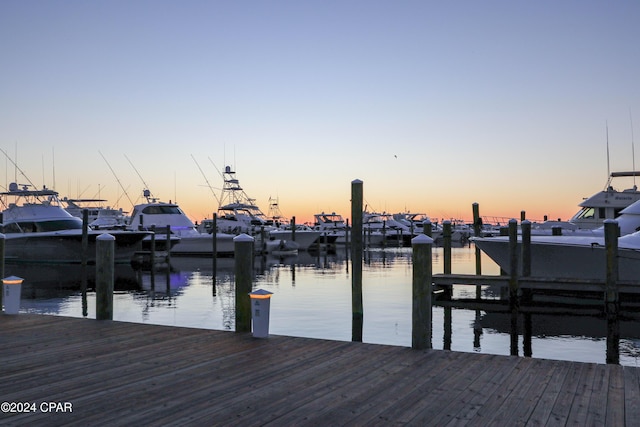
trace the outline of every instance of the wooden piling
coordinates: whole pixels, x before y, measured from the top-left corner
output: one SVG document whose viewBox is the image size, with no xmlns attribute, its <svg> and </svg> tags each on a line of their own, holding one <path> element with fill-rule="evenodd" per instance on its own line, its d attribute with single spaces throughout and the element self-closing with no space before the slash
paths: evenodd
<svg viewBox="0 0 640 427">
<path fill-rule="evenodd" d="M 442 224 L 443 230 L 443 252 L 444 270 L 444 274 L 451 274 L 452 254 L 451 256 L 452 234 L 452 225 L 449 220 L 445 220 Z"/>
<path fill-rule="evenodd" d="M 105 232 L 96 238 L 96 320 L 113 320 L 113 295 L 115 275 L 115 254 L 114 256 L 115 237 Z"/>
<path fill-rule="evenodd" d="M 431 220 L 424 220 L 423 223 L 423 234 L 431 238 L 432 238 L 432 225 L 430 221 Z"/>
<path fill-rule="evenodd" d="M 152 281 L 154 278 L 155 267 L 156 247 L 156 240 L 155 225 L 151 225 L 150 247 L 150 269 Z"/>
<path fill-rule="evenodd" d="M 473 203 L 472 206 L 473 217 L 473 221 L 474 237 L 481 237 L 482 225 L 482 219 L 479 213 L 479 203 Z M 482 275 L 481 264 L 481 253 L 480 249 L 476 247 L 475 250 L 475 270 L 477 275 Z"/>
<path fill-rule="evenodd" d="M 296 230 L 296 220 L 295 216 L 292 216 L 290 223 L 291 229 L 291 240 L 295 242 L 296 238 L 295 236 Z"/>
<path fill-rule="evenodd" d="M 605 220 L 604 224 L 605 232 L 606 268 L 605 297 L 605 307 L 607 319 L 607 337 L 606 364 L 619 364 L 619 339 L 620 335 L 619 328 L 619 295 L 617 283 L 618 279 L 618 241 L 619 229 L 617 221 L 613 220 Z"/>
<path fill-rule="evenodd" d="M 346 224 L 345 233 L 345 247 L 348 247 L 350 243 L 350 232 L 351 230 L 349 226 L 349 220 L 347 217 L 345 224 Z"/>
<path fill-rule="evenodd" d="M 481 237 L 482 227 L 482 219 L 479 212 L 479 204 L 476 202 L 472 204 L 473 221 L 474 237 Z M 481 260 L 481 250 L 477 247 L 475 247 L 475 275 L 482 275 Z M 476 288 L 476 299 L 481 299 L 481 287 L 479 284 Z"/>
<path fill-rule="evenodd" d="M 521 222 L 522 240 L 522 248 L 521 253 L 522 257 L 522 277 L 529 277 L 531 274 L 531 223 L 528 219 Z"/>
<path fill-rule="evenodd" d="M 517 328 L 518 316 L 518 303 L 517 299 L 518 285 L 518 264 L 517 241 L 517 222 L 515 219 L 511 219 L 508 226 L 510 263 L 509 270 L 509 300 L 511 315 L 510 354 L 517 356 L 518 354 Z"/>
<path fill-rule="evenodd" d="M 82 226 L 81 251 L 82 249 L 81 260 L 81 288 L 82 310 L 83 317 L 86 317 L 88 314 L 87 291 L 87 280 L 88 240 L 88 209 L 83 209 L 82 213 L 83 217 Z"/>
<path fill-rule="evenodd" d="M 212 272 L 213 284 L 215 285 L 216 282 L 217 264 L 217 214 L 213 212 L 212 221 Z M 214 285 L 214 291 L 215 293 L 215 287 Z"/>
<path fill-rule="evenodd" d="M 352 231 L 351 260 L 352 258 L 352 341 L 358 342 L 362 342 L 363 328 L 363 306 L 362 287 L 363 227 L 363 181 L 355 179 L 351 184 L 351 209 Z"/>
<path fill-rule="evenodd" d="M 253 267 L 253 257 L 254 239 L 245 233 L 234 237 L 235 277 L 235 332 L 251 332 L 251 306 L 249 293 L 252 291 Z"/>
<path fill-rule="evenodd" d="M 412 306 L 412 348 L 417 349 L 428 349 L 432 348 L 432 303 L 431 298 L 432 276 L 432 249 L 433 239 L 423 234 L 419 235 L 412 239 L 412 258 L 413 272 L 412 293 L 413 297 Z"/>
<path fill-rule="evenodd" d="M 386 226 L 386 220 L 383 220 L 382 231 L 382 236 L 383 234 L 382 241 L 382 247 L 385 248 L 386 244 L 386 238 L 387 240 L 386 233 L 387 233 Z"/>
<path fill-rule="evenodd" d="M 165 245 L 166 256 L 165 254 L 167 266 L 170 266 L 171 257 L 170 253 L 171 245 L 171 229 L 170 225 L 166 225 L 165 236 L 166 236 Z"/>
</svg>

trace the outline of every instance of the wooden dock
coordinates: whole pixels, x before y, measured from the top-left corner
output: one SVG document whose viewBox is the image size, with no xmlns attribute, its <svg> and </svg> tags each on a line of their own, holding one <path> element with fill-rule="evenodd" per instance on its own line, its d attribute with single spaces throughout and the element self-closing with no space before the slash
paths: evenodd
<svg viewBox="0 0 640 427">
<path fill-rule="evenodd" d="M 640 421 L 640 368 L 435 350 L 415 350 L 403 347 L 277 336 L 257 340 L 252 334 L 51 316 L 22 314 L 13 316 L 0 315 L 0 388 L 3 402 L 15 402 L 14 408 L 27 402 L 34 413 L 0 413 L 0 425 L 89 425 L 93 426 L 142 425 L 315 425 L 326 426 L 349 425 L 500 425 L 638 425 Z"/>
</svg>

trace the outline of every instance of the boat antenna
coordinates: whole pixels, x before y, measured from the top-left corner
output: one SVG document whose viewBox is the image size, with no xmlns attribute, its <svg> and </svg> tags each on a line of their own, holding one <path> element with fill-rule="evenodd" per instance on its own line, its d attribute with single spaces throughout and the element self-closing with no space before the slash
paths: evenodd
<svg viewBox="0 0 640 427">
<path fill-rule="evenodd" d="M 53 180 L 52 184 L 54 189 L 56 188 L 55 173 L 55 149 L 56 148 L 52 147 L 52 180 Z"/>
<path fill-rule="evenodd" d="M 0 147 L 0 151 L 4 154 L 6 158 L 14 167 L 16 171 L 15 173 L 16 175 L 16 183 L 17 181 L 17 172 L 21 172 L 20 173 L 35 190 L 37 188 L 33 183 L 27 176 L 18 166 L 16 162 L 2 149 Z"/>
<path fill-rule="evenodd" d="M 212 186 L 209 182 L 206 176 L 196 159 L 192 154 L 191 156 L 192 158 L 196 164 L 202 175 L 207 185 L 207 186 L 210 190 L 218 204 L 219 207 L 221 205 L 220 200 L 216 194 L 213 187 Z"/>
<path fill-rule="evenodd" d="M 145 181 L 141 175 L 138 171 L 133 164 L 125 154 L 124 156 L 133 168 L 136 173 L 141 180 L 146 190 L 147 189 L 149 192 L 149 194 L 152 199 L 155 199 L 155 196 L 150 192 L 150 188 Z"/>
<path fill-rule="evenodd" d="M 607 176 L 611 175 L 610 174 L 610 160 L 609 145 L 608 126 L 608 122 L 605 123 L 606 127 L 606 139 L 607 159 Z"/>
<path fill-rule="evenodd" d="M 631 129 L 631 135 L 632 153 L 632 157 L 633 177 L 634 189 L 637 188 L 635 179 L 636 179 L 635 157 L 634 144 L 633 122 L 632 119 L 631 109 L 629 108 L 630 123 Z"/>
<path fill-rule="evenodd" d="M 131 204 L 132 208 L 135 205 L 129 196 L 126 190 L 123 186 L 117 175 L 115 173 L 113 169 L 107 160 L 101 152 L 99 150 L 99 153 L 111 171 L 119 185 L 122 190 Z"/>
</svg>

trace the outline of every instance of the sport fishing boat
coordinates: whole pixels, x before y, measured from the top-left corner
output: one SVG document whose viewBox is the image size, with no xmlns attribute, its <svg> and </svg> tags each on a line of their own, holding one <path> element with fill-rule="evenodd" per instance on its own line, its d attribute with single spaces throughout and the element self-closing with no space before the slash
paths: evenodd
<svg viewBox="0 0 640 427">
<path fill-rule="evenodd" d="M 144 231 L 116 230 L 94 230 L 87 226 L 87 235 L 88 245 L 86 255 L 83 251 L 83 220 L 73 216 L 62 207 L 56 191 L 44 187 L 40 190 L 31 189 L 27 184 L 21 187 L 15 183 L 11 183 L 7 192 L 0 193 L 2 209 L 2 231 L 5 236 L 5 261 L 17 263 L 22 262 L 55 263 L 81 263 L 85 255 L 88 263 L 94 263 L 96 256 L 95 238 L 105 233 L 109 233 L 115 238 L 114 255 L 116 263 L 130 263 L 135 252 L 141 249 L 141 241 L 151 233 Z"/>
<path fill-rule="evenodd" d="M 277 242 L 279 247 L 283 244 L 291 249 L 306 250 L 314 244 L 321 235 L 319 231 L 306 227 L 296 227 L 296 230 L 291 230 L 287 223 L 276 226 L 273 221 L 268 220 L 266 216 L 255 203 L 255 199 L 249 197 L 243 189 L 230 166 L 226 166 L 223 175 L 223 187 L 219 202 L 217 224 L 217 231 L 236 235 L 242 233 L 253 236 L 258 240 L 263 240 L 262 235 L 266 236 L 260 246 L 267 247 L 271 245 L 273 241 Z"/>
</svg>

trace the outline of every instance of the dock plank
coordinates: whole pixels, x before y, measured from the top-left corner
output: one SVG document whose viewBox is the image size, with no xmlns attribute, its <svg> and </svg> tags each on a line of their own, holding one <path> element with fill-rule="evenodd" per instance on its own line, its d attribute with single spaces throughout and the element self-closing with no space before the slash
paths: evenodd
<svg viewBox="0 0 640 427">
<path fill-rule="evenodd" d="M 632 368 L 624 366 L 623 370 L 625 390 L 624 392 L 625 396 L 625 409 L 624 407 L 625 421 L 625 425 L 632 425 L 640 420 L 640 396 L 640 388 L 639 373 L 638 369 Z M 626 402 L 637 402 L 630 405 Z"/>
<path fill-rule="evenodd" d="M 414 350 L 404 347 L 280 336 L 258 339 L 244 333 L 27 314 L 0 317 L 0 364 L 3 368 L 0 384 L 4 401 L 25 402 L 71 402 L 73 412 L 0 413 L 1 425 L 90 425 L 94 426 L 157 425 L 447 425 L 621 425 L 638 423 L 640 389 L 639 368 L 434 350 Z"/>
</svg>

